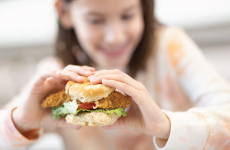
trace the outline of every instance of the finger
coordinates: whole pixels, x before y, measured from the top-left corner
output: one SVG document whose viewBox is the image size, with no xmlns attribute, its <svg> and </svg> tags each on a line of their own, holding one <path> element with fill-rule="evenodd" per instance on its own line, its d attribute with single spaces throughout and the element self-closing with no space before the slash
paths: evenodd
<svg viewBox="0 0 230 150">
<path fill-rule="evenodd" d="M 115 69 L 111 70 L 103 70 L 97 71 L 96 70 L 95 75 L 99 75 L 110 74 L 118 74 L 122 72 L 123 71 L 121 71 L 118 69 Z"/>
<path fill-rule="evenodd" d="M 45 82 L 46 83 L 56 87 L 55 89 L 58 88 L 57 91 L 64 89 L 65 89 L 66 84 L 68 81 L 69 80 L 58 79 L 60 78 L 56 78 L 50 77 L 52 78 L 48 78 Z M 52 90 L 51 92 L 53 92 Z"/>
<path fill-rule="evenodd" d="M 119 118 L 113 125 L 109 125 L 102 127 L 103 129 L 107 130 L 120 129 L 124 129 L 125 127 L 124 120 L 123 116 L 122 118 Z"/>
<path fill-rule="evenodd" d="M 56 76 L 51 77 L 49 76 L 45 76 L 49 78 L 46 78 L 46 82 L 47 82 L 54 85 L 56 84 L 60 84 L 60 83 L 64 85 L 67 83 L 65 82 L 70 80 L 81 83 L 84 82 L 84 77 L 80 76 L 77 74 L 70 71 L 66 71 L 60 70 L 59 71 L 55 71 Z M 45 82 L 45 78 L 42 82 L 44 83 Z"/>
<path fill-rule="evenodd" d="M 36 83 L 33 83 L 37 86 L 39 86 L 43 85 L 47 78 L 53 77 L 57 77 L 57 71 L 53 70 L 51 71 L 45 72 L 40 75 L 36 78 L 34 82 Z"/>
<path fill-rule="evenodd" d="M 88 69 L 86 68 L 88 67 L 83 67 L 72 65 L 70 65 L 63 69 L 63 70 L 67 71 L 71 71 L 83 76 L 89 76 L 94 74 L 94 72 Z"/>
<path fill-rule="evenodd" d="M 80 83 L 84 82 L 84 77 L 81 76 L 73 72 L 69 71 L 60 70 L 56 72 L 58 78 L 62 79 L 63 80 L 69 80 L 74 81 Z"/>
<path fill-rule="evenodd" d="M 44 128 L 67 128 L 76 129 L 80 129 L 81 127 L 73 125 L 68 124 L 64 118 L 61 118 L 57 120 L 58 119 L 53 119 L 50 111 L 47 111 L 44 117 L 42 118 L 41 123 L 41 127 Z"/>
<path fill-rule="evenodd" d="M 47 78 L 46 82 L 47 82 L 54 85 L 57 84 L 63 83 L 63 86 L 66 82 L 67 81 L 71 80 L 73 81 L 80 82 L 80 83 L 84 81 L 84 77 L 80 76 L 77 74 L 70 71 L 66 71 L 60 70 L 55 72 L 56 76 L 57 77 L 51 77 Z"/>
<path fill-rule="evenodd" d="M 95 72 L 95 68 L 93 67 L 85 66 L 81 66 L 84 68 L 90 71 Z"/>
<path fill-rule="evenodd" d="M 48 78 L 47 81 L 50 82 L 48 81 L 53 82 L 50 84 L 57 84 L 57 82 L 60 83 L 65 86 L 69 81 L 70 80 L 65 80 L 59 79 L 60 82 L 59 82 L 53 78 L 51 77 L 52 78 Z M 58 79 L 57 77 L 56 79 Z"/>
<path fill-rule="evenodd" d="M 132 99 L 136 98 L 138 95 L 139 91 L 131 86 L 125 83 L 123 83 L 118 81 L 112 80 L 102 79 L 102 84 L 110 87 L 113 87 L 123 92 L 131 97 L 132 97 Z"/>
<path fill-rule="evenodd" d="M 51 78 L 47 78 L 45 82 L 47 82 L 52 85 L 54 85 L 64 82 L 65 80 L 59 78 L 49 77 Z"/>
<path fill-rule="evenodd" d="M 103 70 L 95 72 L 95 74 L 91 76 L 90 76 L 87 78 L 93 81 L 90 83 L 94 84 L 101 83 L 101 81 L 104 77 L 104 79 L 120 81 L 124 83 L 126 83 L 132 86 L 137 89 L 141 89 L 143 88 L 142 84 L 141 84 L 125 73 L 117 69 L 113 69 L 115 70 Z"/>
<path fill-rule="evenodd" d="M 140 89 L 141 87 L 142 86 L 138 83 L 140 82 L 138 82 L 127 75 L 125 74 L 108 74 L 104 75 L 101 75 L 96 77 L 90 78 L 90 82 L 93 84 L 97 84 L 102 83 L 102 80 L 105 79 L 109 80 L 113 80 L 125 83 L 137 89 Z"/>
<path fill-rule="evenodd" d="M 47 82 L 52 85 L 61 84 L 64 86 L 68 83 L 69 80 L 64 80 L 59 78 L 49 77 L 51 78 L 47 78 L 46 82 Z"/>
<path fill-rule="evenodd" d="M 119 74 L 121 71 L 117 69 L 113 69 L 115 70 L 104 70 L 96 71 L 94 74 L 94 75 L 89 76 L 88 79 L 94 78 L 100 76 L 100 75 L 113 74 Z"/>
</svg>

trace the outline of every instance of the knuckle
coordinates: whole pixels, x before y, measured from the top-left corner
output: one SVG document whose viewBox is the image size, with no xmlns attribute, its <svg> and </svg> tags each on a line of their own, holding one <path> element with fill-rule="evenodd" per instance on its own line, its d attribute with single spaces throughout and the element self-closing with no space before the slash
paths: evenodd
<svg viewBox="0 0 230 150">
<path fill-rule="evenodd" d="M 49 78 L 48 80 L 45 81 L 48 82 L 49 84 L 51 84 L 51 85 L 56 85 L 56 83 L 51 80 L 51 78 Z M 50 79 L 50 80 L 49 80 Z"/>
<path fill-rule="evenodd" d="M 138 82 L 138 85 L 140 90 L 144 90 L 145 88 L 146 87 L 142 84 L 144 83 Z"/>
<path fill-rule="evenodd" d="M 76 68 L 80 68 L 80 66 L 69 64 L 71 65 L 67 65 L 63 70 L 70 70 Z"/>
<path fill-rule="evenodd" d="M 144 87 L 143 83 L 139 82 L 139 85 L 142 87 Z"/>
<path fill-rule="evenodd" d="M 96 73 L 99 75 L 100 75 L 104 73 L 105 71 L 106 70 L 101 70 Z"/>
<path fill-rule="evenodd" d="M 71 65 L 67 65 L 63 70 L 69 70 L 71 67 Z"/>
<path fill-rule="evenodd" d="M 64 74 L 60 71 L 57 72 L 57 77 L 62 77 L 63 75 Z"/>
<path fill-rule="evenodd" d="M 118 73 L 122 72 L 118 69 L 113 70 L 117 73 Z"/>
<path fill-rule="evenodd" d="M 52 69 L 51 71 L 47 71 L 39 73 L 38 76 L 38 77 L 43 78 L 43 77 L 48 75 L 51 74 L 55 73 Z"/>
<path fill-rule="evenodd" d="M 48 73 L 54 74 L 58 72 L 59 71 L 53 70 L 49 71 Z"/>
<path fill-rule="evenodd" d="M 128 85 L 123 83 L 123 87 L 124 89 L 128 89 L 130 87 Z"/>
<path fill-rule="evenodd" d="M 66 67 L 69 68 L 74 67 L 72 66 L 74 65 L 70 64 Z"/>
<path fill-rule="evenodd" d="M 123 75 L 121 74 L 119 74 L 115 76 L 119 77 L 117 78 L 119 79 L 123 79 Z"/>
<path fill-rule="evenodd" d="M 72 68 L 80 69 L 83 68 L 82 66 L 74 65 L 73 64 Z"/>
</svg>

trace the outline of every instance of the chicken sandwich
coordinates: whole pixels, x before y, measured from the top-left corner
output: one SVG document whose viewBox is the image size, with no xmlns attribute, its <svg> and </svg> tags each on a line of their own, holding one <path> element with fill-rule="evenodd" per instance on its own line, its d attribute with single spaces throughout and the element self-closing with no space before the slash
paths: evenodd
<svg viewBox="0 0 230 150">
<path fill-rule="evenodd" d="M 56 93 L 49 96 L 42 102 L 41 106 L 44 108 L 52 107 L 52 117 L 55 119 L 59 119 L 60 117 L 64 117 L 67 123 L 74 125 L 85 126 L 100 126 L 111 125 L 117 121 L 120 116 L 126 116 L 127 112 L 123 111 L 130 106 L 131 101 L 129 97 L 124 95 L 117 91 L 115 91 L 115 88 L 104 86 L 103 84 L 99 84 L 93 85 L 85 79 L 84 83 L 77 83 L 73 81 L 69 81 L 66 85 L 65 90 Z"/>
</svg>

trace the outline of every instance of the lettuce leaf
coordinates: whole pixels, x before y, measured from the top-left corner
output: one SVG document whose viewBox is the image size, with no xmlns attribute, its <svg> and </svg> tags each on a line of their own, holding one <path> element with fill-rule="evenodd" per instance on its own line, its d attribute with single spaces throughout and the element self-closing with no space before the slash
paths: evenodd
<svg viewBox="0 0 230 150">
<path fill-rule="evenodd" d="M 52 115 L 53 119 L 59 119 L 61 117 L 66 117 L 67 114 L 73 114 L 75 115 L 80 112 L 103 112 L 109 114 L 111 114 L 116 113 L 118 117 L 119 116 L 124 116 L 124 118 L 127 114 L 128 113 L 123 111 L 125 110 L 123 108 L 119 108 L 110 110 L 100 109 L 91 110 L 83 109 L 77 110 L 78 106 L 76 100 L 71 101 L 73 102 L 64 103 L 63 105 L 57 107 L 53 107 L 52 111 Z"/>
<path fill-rule="evenodd" d="M 77 114 L 77 111 L 78 105 L 76 101 L 76 100 L 71 101 L 73 102 L 68 102 L 67 104 L 67 102 L 62 105 L 58 107 L 53 107 L 52 112 L 52 118 L 55 119 L 59 119 L 60 117 L 64 117 L 68 114 Z"/>
<path fill-rule="evenodd" d="M 127 110 L 125 113 L 123 108 L 118 108 L 116 109 L 109 110 L 101 109 L 97 109 L 93 110 L 81 109 L 76 111 L 81 112 L 103 112 L 109 114 L 117 113 L 116 114 L 118 115 L 116 116 L 121 116 L 121 115 L 125 117 L 127 114 Z"/>
</svg>

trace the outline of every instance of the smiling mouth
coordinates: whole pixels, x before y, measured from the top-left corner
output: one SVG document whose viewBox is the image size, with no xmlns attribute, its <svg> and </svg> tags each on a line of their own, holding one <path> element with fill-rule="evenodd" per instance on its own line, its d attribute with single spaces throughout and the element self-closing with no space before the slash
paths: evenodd
<svg viewBox="0 0 230 150">
<path fill-rule="evenodd" d="M 129 45 L 127 42 L 126 44 L 122 44 L 124 45 L 117 49 L 110 49 L 100 48 L 100 51 L 105 55 L 109 57 L 118 57 L 125 53 L 128 48 L 128 44 Z"/>
</svg>

